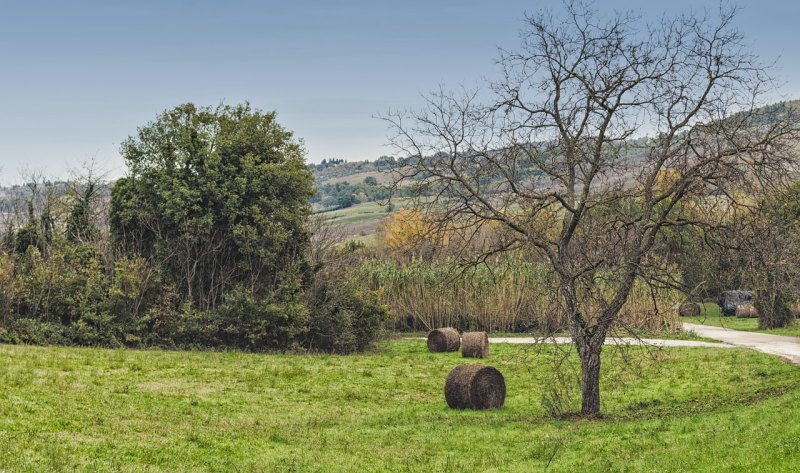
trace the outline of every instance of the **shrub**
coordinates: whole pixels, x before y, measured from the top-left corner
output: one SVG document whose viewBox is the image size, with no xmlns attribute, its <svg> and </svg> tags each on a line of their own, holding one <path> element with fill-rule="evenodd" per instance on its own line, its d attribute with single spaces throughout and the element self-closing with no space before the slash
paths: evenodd
<svg viewBox="0 0 800 473">
<path fill-rule="evenodd" d="M 58 345 L 67 344 L 70 340 L 64 335 L 65 327 L 58 323 L 44 322 L 29 318 L 21 318 L 8 321 L 6 327 L 0 329 L 0 343 L 20 343 L 38 345 Z"/>
<path fill-rule="evenodd" d="M 113 315 L 116 324 L 124 328 L 126 338 L 138 338 L 142 329 L 142 319 L 147 308 L 154 306 L 158 300 L 161 288 L 157 266 L 141 257 L 134 257 L 118 256 L 114 262 L 112 272 L 109 278 L 106 296 L 103 302 L 104 310 Z"/>
<path fill-rule="evenodd" d="M 304 344 L 308 349 L 337 353 L 348 353 L 364 351 L 370 347 L 379 336 L 385 322 L 388 318 L 387 308 L 380 303 L 376 292 L 363 289 L 353 280 L 345 278 L 338 272 L 317 275 L 314 286 L 307 292 L 307 299 L 310 312 L 309 328 Z"/>
<path fill-rule="evenodd" d="M 265 298 L 258 299 L 249 291 L 238 289 L 226 296 L 224 303 L 213 312 L 214 322 L 217 326 L 219 341 L 222 346 L 247 350 L 258 351 L 273 349 L 287 349 L 307 331 L 308 311 L 302 301 L 298 282 L 291 282 L 282 286 Z"/>
<path fill-rule="evenodd" d="M 114 319 L 109 313 L 88 313 L 83 317 L 62 330 L 67 341 L 71 344 L 85 346 L 96 346 L 117 348 L 123 345 L 118 339 L 119 327 L 114 324 Z"/>
</svg>

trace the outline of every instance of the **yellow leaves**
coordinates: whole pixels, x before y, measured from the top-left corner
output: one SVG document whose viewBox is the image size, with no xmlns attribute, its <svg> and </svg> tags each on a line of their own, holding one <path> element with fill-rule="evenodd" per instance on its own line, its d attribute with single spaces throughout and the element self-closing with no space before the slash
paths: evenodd
<svg viewBox="0 0 800 473">
<path fill-rule="evenodd" d="M 681 170 L 676 168 L 663 168 L 658 171 L 654 183 L 654 191 L 666 191 L 677 182 L 679 181 L 682 176 Z"/>
<path fill-rule="evenodd" d="M 0 253 L 0 294 L 11 289 L 14 276 L 14 268 L 13 261 L 9 255 L 5 253 Z"/>
<path fill-rule="evenodd" d="M 476 218 L 472 214 L 445 218 L 434 212 L 428 212 L 415 208 L 398 211 L 385 219 L 379 239 L 387 250 L 409 254 L 443 255 L 451 251 L 469 250 L 482 251 L 498 246 L 512 233 L 511 226 L 525 227 L 545 238 L 556 239 L 561 231 L 563 216 L 563 211 L 555 206 L 530 210 L 517 207 L 502 214 L 498 219 Z"/>
<path fill-rule="evenodd" d="M 562 229 L 562 224 L 564 217 L 564 211 L 555 205 L 552 205 L 545 208 L 537 209 L 536 213 L 529 218 L 530 223 L 530 227 L 533 233 L 540 236 L 540 238 L 546 239 L 551 241 L 557 239 Z"/>
<path fill-rule="evenodd" d="M 383 242 L 391 251 L 412 252 L 424 245 L 435 245 L 446 246 L 449 239 L 446 231 L 440 231 L 432 217 L 423 213 L 418 209 L 405 209 L 394 213 L 385 219 L 383 230 Z"/>
</svg>

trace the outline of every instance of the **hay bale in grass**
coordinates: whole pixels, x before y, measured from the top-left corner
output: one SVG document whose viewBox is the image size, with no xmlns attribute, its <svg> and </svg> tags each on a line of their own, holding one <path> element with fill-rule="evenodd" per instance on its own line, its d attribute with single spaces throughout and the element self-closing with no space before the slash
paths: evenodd
<svg viewBox="0 0 800 473">
<path fill-rule="evenodd" d="M 735 314 L 737 318 L 754 318 L 758 317 L 758 312 L 752 304 L 741 304 L 736 306 Z"/>
<path fill-rule="evenodd" d="M 487 358 L 489 345 L 488 338 L 486 332 L 464 332 L 461 341 L 461 347 L 462 357 L 477 358 Z"/>
<path fill-rule="evenodd" d="M 700 305 L 696 303 L 692 302 L 687 302 L 680 305 L 679 310 L 679 315 L 684 317 L 689 316 L 689 317 L 698 316 L 701 311 Z"/>
<path fill-rule="evenodd" d="M 448 375 L 445 384 L 445 397 L 449 407 L 455 409 L 484 409 L 502 407 L 505 399 L 506 387 L 504 379 L 501 373 L 493 367 L 475 364 L 468 364 L 455 367 Z"/>
<path fill-rule="evenodd" d="M 450 352 L 457 351 L 461 344 L 461 340 L 459 332 L 454 328 L 446 327 L 444 328 L 436 329 L 429 332 L 427 339 L 427 345 L 430 352 Z"/>
</svg>

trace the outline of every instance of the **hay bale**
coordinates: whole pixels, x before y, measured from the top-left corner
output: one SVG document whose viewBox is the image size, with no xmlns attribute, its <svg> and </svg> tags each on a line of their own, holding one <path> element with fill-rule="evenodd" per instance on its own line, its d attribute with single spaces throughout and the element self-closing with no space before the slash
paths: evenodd
<svg viewBox="0 0 800 473">
<path fill-rule="evenodd" d="M 456 366 L 448 375 L 445 384 L 445 397 L 449 407 L 455 409 L 484 409 L 502 407 L 505 399 L 506 387 L 504 379 L 501 373 L 493 367 L 475 364 Z"/>
<path fill-rule="evenodd" d="M 741 304 L 736 306 L 735 312 L 736 318 L 754 318 L 758 317 L 758 312 L 752 304 Z"/>
<path fill-rule="evenodd" d="M 462 336 L 461 347 L 462 357 L 477 358 L 487 358 L 489 345 L 488 338 L 486 332 L 464 332 Z"/>
<path fill-rule="evenodd" d="M 701 310 L 700 305 L 696 303 L 692 302 L 687 302 L 680 305 L 679 310 L 679 315 L 684 317 L 688 316 L 691 317 L 700 315 Z"/>
<path fill-rule="evenodd" d="M 446 327 L 444 328 L 436 329 L 429 332 L 427 339 L 427 345 L 430 352 L 450 352 L 457 351 L 461 344 L 461 340 L 459 332 L 454 328 Z"/>
</svg>

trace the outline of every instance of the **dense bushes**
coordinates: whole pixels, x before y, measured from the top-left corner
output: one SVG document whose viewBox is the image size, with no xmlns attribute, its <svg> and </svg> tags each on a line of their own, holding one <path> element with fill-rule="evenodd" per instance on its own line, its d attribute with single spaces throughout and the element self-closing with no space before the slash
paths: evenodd
<svg viewBox="0 0 800 473">
<path fill-rule="evenodd" d="M 388 319 L 388 311 L 380 302 L 376 292 L 363 289 L 357 282 L 337 273 L 338 281 L 330 273 L 318 278 L 313 289 L 309 291 L 309 306 L 313 308 L 306 340 L 307 346 L 313 349 L 338 353 L 347 353 L 363 351 L 369 347 L 383 328 L 384 324 Z"/>
<path fill-rule="evenodd" d="M 174 286 L 164 282 L 158 270 L 141 258 L 120 257 L 108 266 L 100 253 L 82 245 L 74 245 L 59 236 L 46 259 L 31 245 L 24 255 L 11 256 L 0 252 L 0 343 L 58 344 L 111 347 L 151 347 L 193 349 L 236 349 L 255 351 L 293 349 L 345 353 L 362 351 L 370 347 L 380 333 L 388 317 L 386 308 L 379 303 L 376 292 L 364 289 L 341 270 L 321 269 L 309 275 L 306 282 L 289 274 L 278 287 L 266 294 L 257 295 L 245 288 L 234 288 L 215 309 L 199 310 L 182 298 Z"/>
<path fill-rule="evenodd" d="M 374 342 L 387 318 L 387 311 L 378 301 L 376 293 L 363 288 L 341 269 L 333 269 L 321 264 L 313 270 L 307 264 L 305 282 L 297 268 L 289 268 L 276 278 L 281 282 L 272 290 L 255 292 L 241 286 L 230 291 L 214 309 L 199 310 L 164 277 L 160 268 L 142 257 L 108 256 L 91 244 L 71 242 L 64 234 L 56 234 L 48 248 L 46 257 L 32 244 L 21 254 L 11 254 L 0 248 L 0 343 L 61 344 L 113 347 L 218 348 L 254 351 L 293 349 L 347 353 L 365 350 Z"/>
<path fill-rule="evenodd" d="M 301 340 L 307 329 L 309 318 L 309 310 L 301 301 L 302 290 L 296 282 L 292 281 L 282 286 L 264 298 L 257 298 L 248 290 L 238 289 L 227 295 L 224 302 L 213 311 L 213 318 L 220 345 L 249 350 L 257 350 L 265 348 L 286 348 Z"/>
</svg>

